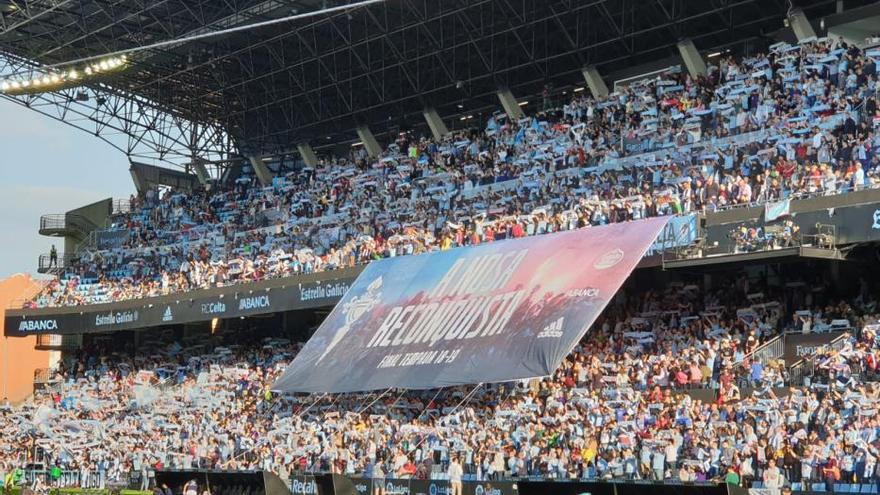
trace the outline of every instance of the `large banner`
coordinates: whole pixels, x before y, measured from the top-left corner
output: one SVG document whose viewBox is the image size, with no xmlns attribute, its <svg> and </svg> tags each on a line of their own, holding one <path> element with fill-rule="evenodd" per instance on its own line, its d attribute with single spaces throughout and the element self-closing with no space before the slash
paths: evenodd
<svg viewBox="0 0 880 495">
<path fill-rule="evenodd" d="M 550 375 L 593 323 L 667 223 L 667 217 L 518 239 L 414 256 L 406 256 L 373 262 L 366 268 L 273 387 L 279 391 L 340 393 L 391 388 L 423 389 L 483 382 L 499 382 Z"/>
<path fill-rule="evenodd" d="M 681 215 L 671 217 L 669 222 L 652 245 L 647 254 L 661 254 L 664 250 L 679 247 L 688 246 L 694 243 L 698 236 L 698 215 L 692 212 L 691 214 Z"/>
</svg>

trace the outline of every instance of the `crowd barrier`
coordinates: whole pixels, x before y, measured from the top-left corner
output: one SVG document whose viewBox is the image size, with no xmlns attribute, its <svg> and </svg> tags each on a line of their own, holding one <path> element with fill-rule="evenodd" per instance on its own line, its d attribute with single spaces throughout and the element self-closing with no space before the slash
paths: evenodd
<svg viewBox="0 0 880 495">
<path fill-rule="evenodd" d="M 671 482 L 661 483 L 646 481 L 575 481 L 523 480 L 521 481 L 463 481 L 462 486 L 462 495 L 628 495 L 646 494 L 667 495 L 738 495 L 747 494 L 748 490 L 732 485 L 712 483 L 687 483 Z M 376 480 L 364 478 L 350 478 L 352 487 L 345 486 L 343 477 L 335 475 L 306 475 L 294 475 L 289 482 L 292 495 L 452 495 L 449 480 L 393 479 Z"/>
<path fill-rule="evenodd" d="M 356 267 L 215 288 L 191 291 L 186 293 L 85 306 L 38 309 L 7 309 L 5 315 L 5 336 L 18 336 L 38 334 L 76 334 L 107 331 L 128 330 L 209 321 L 214 318 L 232 318 L 330 306 L 336 303 L 354 281 L 363 267 Z"/>
<path fill-rule="evenodd" d="M 290 480 L 290 490 L 293 495 L 452 495 L 450 484 L 447 480 L 399 479 L 384 479 L 380 480 L 364 478 L 344 478 L 340 476 L 334 476 L 335 482 L 326 475 L 293 475 Z M 464 481 L 462 485 L 462 495 L 517 495 L 517 481 Z M 349 481 L 351 486 L 346 485 L 345 481 Z"/>
<path fill-rule="evenodd" d="M 214 495 L 288 495 L 289 488 L 276 474 L 266 471 L 229 471 L 207 470 L 162 470 L 155 473 L 155 479 L 156 487 L 166 485 L 176 494 L 184 493 L 183 487 L 191 481 L 195 481 L 200 488 L 200 493 L 205 492 Z"/>
</svg>

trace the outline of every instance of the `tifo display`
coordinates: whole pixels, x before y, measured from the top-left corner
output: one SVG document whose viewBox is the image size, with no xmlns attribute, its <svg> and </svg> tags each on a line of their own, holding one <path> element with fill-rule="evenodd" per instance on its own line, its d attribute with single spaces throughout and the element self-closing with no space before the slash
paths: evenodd
<svg viewBox="0 0 880 495">
<path fill-rule="evenodd" d="M 44 271 L 53 275 L 5 314 L 4 397 L 0 412 L 0 481 L 9 494 L 133 489 L 163 495 L 446 495 L 694 493 L 781 495 L 783 491 L 869 493 L 880 492 L 880 145 L 876 43 L 859 46 L 841 37 L 807 37 L 801 11 L 789 4 L 785 31 L 748 39 L 733 57 L 725 44 L 701 69 L 684 36 L 692 21 L 670 22 L 678 11 L 701 8 L 698 2 L 672 2 L 669 29 L 675 31 L 685 64 L 617 82 L 614 92 L 599 91 L 592 66 L 581 71 L 593 90 L 545 91 L 541 106 L 505 99 L 511 88 L 498 88 L 504 111 L 488 112 L 478 126 L 442 132 L 429 107 L 426 131 L 393 129 L 394 141 L 380 148 L 366 124 L 358 124 L 359 143 L 342 143 L 319 159 L 306 143 L 285 143 L 299 151 L 263 157 L 242 143 L 236 157 L 219 159 L 223 174 L 208 175 L 209 158 L 194 153 L 184 170 L 141 177 L 132 156 L 132 174 L 141 193 L 114 208 L 112 199 L 76 211 L 106 210 L 107 224 L 71 233 L 72 227 L 41 222 L 41 234 L 63 236 L 67 257 L 52 248 Z M 101 88 L 130 67 L 145 73 L 173 59 L 176 85 L 194 85 L 206 58 L 237 43 L 241 20 L 296 17 L 313 2 L 243 2 L 187 9 L 211 24 L 187 35 L 204 47 L 184 55 L 138 50 L 114 71 L 101 71 Z M 385 14 L 360 27 L 350 17 L 316 22 L 365 50 L 364 69 L 377 68 L 371 36 L 397 37 Z M 125 0 L 113 7 L 127 12 L 114 36 L 153 40 L 150 17 L 128 14 Z M 279 71 L 245 67 L 243 60 L 212 66 L 219 85 L 231 71 L 260 72 L 268 85 Z M 250 104 L 222 87 L 191 107 L 222 101 L 233 114 Z M 89 1 L 69 23 L 90 23 L 108 8 Z M 34 7 L 0 4 L 3 27 Z M 472 81 L 450 84 L 473 104 L 484 105 Z M 424 6 L 423 18 L 437 7 L 440 34 L 453 1 Z M 397 54 L 409 82 L 425 63 L 406 64 L 411 45 Z M 216 121 L 206 117 L 190 128 L 194 147 Z M 589 8 L 638 10 L 642 3 L 601 1 Z M 226 130 L 244 144 L 257 122 Z M 410 8 L 409 2 L 369 1 L 376 8 Z M 355 100 L 350 109 L 353 122 L 368 118 Z M 513 23 L 504 6 L 498 5 L 497 21 Z M 528 36 L 511 24 L 511 35 L 523 45 Z M 622 32 L 643 30 L 621 16 Z M 331 105 L 321 87 L 319 115 Z M 756 6 L 756 19 L 778 5 Z M 14 398 L 23 373 L 29 388 Z M 594 50 L 577 54 L 580 63 L 594 58 Z M 798 44 L 767 40 L 796 36 Z"/>
</svg>

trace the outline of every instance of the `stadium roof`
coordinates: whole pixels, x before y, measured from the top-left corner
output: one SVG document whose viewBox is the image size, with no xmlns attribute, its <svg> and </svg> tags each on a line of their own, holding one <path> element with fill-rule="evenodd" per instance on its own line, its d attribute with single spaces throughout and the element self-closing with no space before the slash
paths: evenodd
<svg viewBox="0 0 880 495">
<path fill-rule="evenodd" d="M 539 94 L 549 82 L 559 87 L 583 83 L 580 68 L 591 63 L 606 75 L 634 66 L 678 56 L 676 42 L 691 37 L 699 49 L 763 47 L 779 29 L 792 4 L 784 0 L 388 0 L 376 4 L 138 53 L 125 70 L 86 83 L 87 87 L 41 94 L 7 97 L 103 138 L 131 156 L 180 163 L 193 159 L 221 160 L 243 154 L 285 153 L 306 140 L 315 145 L 351 140 L 356 125 L 367 124 L 378 134 L 423 124 L 422 111 L 430 105 L 444 118 L 499 108 L 495 89 L 508 86 L 519 98 Z M 352 3 L 307 0 L 0 0 L 0 76 L 144 45 Z M 837 0 L 802 0 L 795 3 L 813 20 L 834 13 Z M 863 5 L 869 1 L 851 0 L 846 6 Z"/>
</svg>

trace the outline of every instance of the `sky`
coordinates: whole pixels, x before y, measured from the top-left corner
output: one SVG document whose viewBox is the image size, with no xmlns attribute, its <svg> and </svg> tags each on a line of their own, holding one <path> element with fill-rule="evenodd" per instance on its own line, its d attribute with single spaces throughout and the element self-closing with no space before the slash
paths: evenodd
<svg viewBox="0 0 880 495">
<path fill-rule="evenodd" d="M 36 275 L 38 255 L 49 251 L 54 241 L 60 252 L 64 249 L 62 240 L 38 235 L 39 219 L 42 214 L 61 213 L 106 198 L 128 198 L 134 191 L 126 156 L 97 137 L 4 99 L 0 99 L 0 174 L 0 230 L 2 237 L 0 244 L 0 279 L 16 273 L 25 272 Z"/>
</svg>

